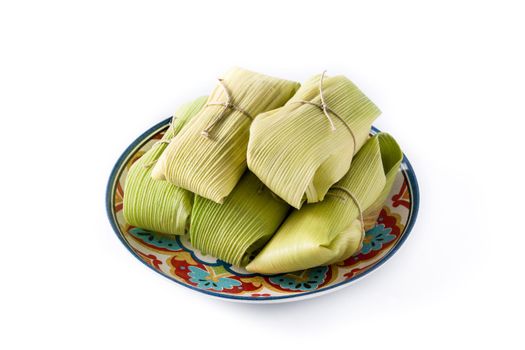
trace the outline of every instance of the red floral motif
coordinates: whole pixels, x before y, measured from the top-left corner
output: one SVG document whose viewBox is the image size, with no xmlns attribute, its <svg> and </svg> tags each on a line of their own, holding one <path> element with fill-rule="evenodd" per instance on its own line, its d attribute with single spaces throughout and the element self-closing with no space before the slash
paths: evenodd
<svg viewBox="0 0 525 350">
<path fill-rule="evenodd" d="M 173 267 L 172 272 L 173 273 L 177 276 L 183 279 L 189 283 L 191 284 L 193 283 L 189 282 L 190 276 L 188 275 L 190 271 L 188 266 L 195 266 L 200 268 L 204 270 L 206 270 L 206 266 L 198 262 L 195 263 L 197 264 L 190 264 L 186 261 L 177 259 L 177 256 L 173 256 L 169 261 L 169 264 Z"/>
<path fill-rule="evenodd" d="M 251 282 L 249 279 L 240 277 L 238 276 L 231 275 L 227 277 L 233 279 L 240 281 L 238 282 L 241 282 L 241 286 L 235 286 L 235 287 L 231 289 L 223 290 L 223 292 L 227 293 L 236 294 L 243 293 L 260 290 L 262 286 L 260 283 L 256 284 Z"/>
<path fill-rule="evenodd" d="M 403 206 L 407 208 L 408 209 L 410 209 L 410 194 L 408 190 L 408 188 L 407 181 L 405 180 L 402 185 L 398 194 L 395 194 L 392 198 L 393 203 L 392 204 L 393 207 Z"/>
<path fill-rule="evenodd" d="M 147 254 L 142 252 L 137 249 L 133 248 L 133 249 L 141 258 L 141 259 L 149 265 L 156 269 L 156 270 L 161 271 L 160 266 L 162 263 L 162 261 L 158 259 L 155 255 L 151 254 Z"/>
<path fill-rule="evenodd" d="M 329 268 L 327 272 L 325 280 L 319 285 L 317 289 L 321 289 L 322 288 L 326 285 L 327 285 L 332 281 L 333 275 L 333 267 L 331 266 L 329 266 Z"/>
<path fill-rule="evenodd" d="M 346 279 L 350 279 L 357 276 L 362 273 L 368 270 L 371 266 L 367 266 L 363 268 L 357 268 L 353 269 L 349 272 L 344 274 L 344 276 Z"/>
<path fill-rule="evenodd" d="M 191 264 L 184 260 L 177 259 L 177 256 L 173 256 L 169 261 L 169 264 L 174 268 L 170 271 L 180 278 L 182 278 L 186 283 L 191 285 L 197 287 L 197 284 L 191 281 L 191 276 L 188 274 L 191 272 L 189 268 L 191 266 L 197 267 L 205 271 L 209 271 L 206 266 L 196 261 L 196 264 Z M 239 286 L 234 286 L 231 288 L 220 291 L 220 293 L 237 294 L 244 293 L 252 291 L 256 291 L 261 288 L 261 284 L 256 285 L 255 283 L 252 283 L 253 278 L 236 276 L 234 275 L 228 275 L 227 278 L 233 279 L 238 281 L 242 284 Z"/>
</svg>

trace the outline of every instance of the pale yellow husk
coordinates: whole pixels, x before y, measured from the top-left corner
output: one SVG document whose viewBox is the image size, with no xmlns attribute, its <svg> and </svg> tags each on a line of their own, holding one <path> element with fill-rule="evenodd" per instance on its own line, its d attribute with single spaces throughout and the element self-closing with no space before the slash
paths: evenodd
<svg viewBox="0 0 525 350">
<path fill-rule="evenodd" d="M 395 140 L 389 134 L 379 133 L 368 140 L 353 160 L 351 169 L 329 192 L 324 201 L 317 203 L 304 205 L 301 209 L 292 212 L 269 242 L 250 264 L 246 267 L 248 271 L 269 274 L 290 272 L 333 263 L 348 258 L 358 250 L 363 237 L 363 229 L 358 205 L 345 191 L 337 188 L 342 188 L 351 193 L 363 211 L 376 210 L 378 202 L 382 205 L 390 190 L 399 168 L 403 155 Z"/>
<path fill-rule="evenodd" d="M 305 200 L 309 203 L 314 203 L 322 200 L 331 186 L 338 181 L 348 172 L 353 156 L 367 139 L 372 122 L 378 117 L 380 111 L 352 82 L 343 76 L 326 77 L 322 84 L 326 105 L 342 119 L 329 112 L 335 131 L 321 107 L 300 101 L 309 101 L 317 104 L 321 104 L 320 89 L 321 74 L 305 82 L 293 97 L 283 107 L 259 115 L 251 125 L 247 156 L 247 163 L 250 170 L 259 177 L 264 184 L 295 208 L 300 208 Z"/>
<path fill-rule="evenodd" d="M 219 83 L 210 96 L 207 105 L 169 145 L 155 166 L 152 175 L 155 179 L 164 179 L 171 183 L 221 204 L 234 188 L 246 169 L 246 152 L 249 135 L 249 129 L 252 119 L 247 114 L 254 118 L 260 113 L 280 107 L 290 99 L 299 87 L 298 83 L 264 75 L 238 68 L 234 68 L 222 76 L 224 87 Z M 217 105 L 208 105 L 209 103 L 228 102 L 228 97 L 223 87 L 228 89 L 232 98 L 231 103 L 236 108 Z M 209 137 L 204 136 L 207 130 Z"/>
<path fill-rule="evenodd" d="M 184 234 L 189 222 L 189 218 L 192 208 L 194 194 L 167 182 L 152 179 L 151 175 L 152 167 L 155 162 L 165 150 L 167 143 L 158 142 L 132 165 L 126 178 L 124 193 L 123 210 L 125 219 L 128 224 L 157 232 L 180 235 Z M 202 97 L 180 107 L 174 115 L 172 123 L 164 135 L 161 141 L 168 141 L 178 134 L 185 124 L 201 110 L 208 97 Z"/>
<path fill-rule="evenodd" d="M 196 195 L 190 228 L 190 238 L 192 245 L 203 253 L 208 254 L 234 265 L 244 266 L 252 259 L 254 255 L 271 237 L 285 218 L 290 208 L 286 203 L 274 195 L 251 173 L 247 171 L 232 192 L 225 200 L 222 205 Z"/>
</svg>

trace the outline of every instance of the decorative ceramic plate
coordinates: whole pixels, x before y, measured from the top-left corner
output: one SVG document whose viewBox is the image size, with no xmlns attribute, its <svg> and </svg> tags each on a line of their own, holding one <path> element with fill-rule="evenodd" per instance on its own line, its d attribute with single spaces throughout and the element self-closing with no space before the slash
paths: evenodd
<svg viewBox="0 0 525 350">
<path fill-rule="evenodd" d="M 243 269 L 229 264 L 210 256 L 205 256 L 191 246 L 186 236 L 171 236 L 148 231 L 128 225 L 123 218 L 123 190 L 128 170 L 135 160 L 145 153 L 165 133 L 171 119 L 169 118 L 152 127 L 131 144 L 118 160 L 111 174 L 107 188 L 106 202 L 109 219 L 115 232 L 126 248 L 139 260 L 156 272 L 186 287 L 212 296 L 234 300 L 256 302 L 268 302 L 297 300 L 319 295 L 346 286 L 377 268 L 393 255 L 407 238 L 414 224 L 417 215 L 419 199 L 417 180 L 408 158 L 404 158 L 392 190 L 382 210 L 375 226 L 367 232 L 360 252 L 344 261 L 328 266 L 322 266 L 293 273 L 274 275 L 252 274 Z M 379 132 L 374 127 L 372 133 Z"/>
</svg>

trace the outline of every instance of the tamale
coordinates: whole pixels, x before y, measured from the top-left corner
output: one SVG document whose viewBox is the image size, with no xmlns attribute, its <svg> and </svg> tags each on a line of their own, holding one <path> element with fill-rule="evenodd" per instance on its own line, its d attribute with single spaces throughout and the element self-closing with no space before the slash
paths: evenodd
<svg viewBox="0 0 525 350">
<path fill-rule="evenodd" d="M 179 135 L 174 138 L 153 169 L 152 176 L 157 179 L 162 179 L 219 203 L 232 191 L 246 169 L 246 152 L 249 135 L 249 126 L 257 114 L 282 106 L 293 95 L 299 86 L 296 82 L 275 78 L 238 68 L 234 68 L 225 74 L 210 96 L 205 106 Z"/>
<path fill-rule="evenodd" d="M 395 140 L 389 134 L 379 133 L 368 140 L 355 157 L 349 172 L 334 186 L 330 190 L 323 202 L 306 204 L 300 210 L 292 212 L 269 242 L 246 268 L 249 272 L 270 273 L 285 273 L 333 263 L 346 259 L 358 251 L 363 238 L 363 212 L 372 207 L 380 200 L 384 201 L 390 190 L 399 168 L 403 155 Z"/>
<path fill-rule="evenodd" d="M 322 200 L 331 186 L 342 178 L 349 170 L 353 156 L 361 147 L 367 139 L 372 122 L 379 116 L 380 110 L 349 80 L 343 76 L 324 77 L 324 73 L 312 78 L 302 85 L 295 95 L 282 107 L 259 115 L 251 125 L 247 156 L 247 163 L 250 170 L 259 177 L 265 185 L 295 208 L 299 209 L 305 200 L 309 203 L 314 203 Z"/>
<path fill-rule="evenodd" d="M 152 148 L 148 151 L 132 165 L 127 175 L 124 190 L 123 210 L 125 219 L 128 224 L 157 232 L 180 235 L 185 233 L 192 207 L 194 194 L 164 181 L 153 180 L 151 176 L 152 166 L 164 151 L 169 141 L 182 130 L 185 124 L 203 107 L 207 97 L 202 97 L 180 107 L 175 113 L 171 124 L 161 140 L 155 143 Z"/>
<path fill-rule="evenodd" d="M 245 266 L 257 252 L 271 237 L 285 218 L 290 208 L 286 203 L 273 194 L 250 172 L 246 172 L 230 195 L 225 199 L 223 205 L 196 195 L 190 226 L 190 240 L 193 246 L 199 249 L 205 254 L 210 254 L 222 260 L 237 266 Z"/>
</svg>

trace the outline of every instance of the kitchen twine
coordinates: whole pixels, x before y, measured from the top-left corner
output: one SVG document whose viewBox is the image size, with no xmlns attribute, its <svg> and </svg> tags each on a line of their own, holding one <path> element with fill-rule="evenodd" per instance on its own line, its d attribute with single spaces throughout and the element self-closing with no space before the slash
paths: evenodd
<svg viewBox="0 0 525 350">
<path fill-rule="evenodd" d="M 319 83 L 319 91 L 321 103 L 314 102 L 305 100 L 301 100 L 290 102 L 292 103 L 309 104 L 317 107 L 321 109 L 326 117 L 330 124 L 331 130 L 332 132 L 337 131 L 332 118 L 330 115 L 331 114 L 340 120 L 345 126 L 351 134 L 354 146 L 353 155 L 355 155 L 357 147 L 356 137 L 352 129 L 345 120 L 334 111 L 330 108 L 329 108 L 327 104 L 324 95 L 323 86 L 324 78 L 326 73 L 326 69 L 322 74 Z"/>
<path fill-rule="evenodd" d="M 349 196 L 356 205 L 358 209 L 359 213 L 359 219 L 361 223 L 362 234 L 361 245 L 365 235 L 365 226 L 364 219 L 363 210 L 359 202 L 353 194 L 352 192 L 345 188 L 341 186 L 333 186 L 329 189 L 332 190 L 339 190 L 343 192 Z M 346 200 L 345 198 L 329 192 L 328 194 L 330 194 Z"/>
<path fill-rule="evenodd" d="M 152 148 L 160 144 L 169 144 L 173 138 L 171 139 L 162 139 L 157 141 L 153 144 L 151 148 Z M 158 158 L 157 158 L 143 165 L 144 168 L 149 168 L 155 164 L 158 160 Z M 169 129 L 177 118 L 178 117 L 174 116 L 173 115 L 171 123 L 168 125 L 168 129 L 166 130 L 170 130 Z"/>
<path fill-rule="evenodd" d="M 220 115 L 201 132 L 201 136 L 202 135 L 210 139 L 210 132 L 226 115 L 227 110 L 230 109 L 235 110 L 240 112 L 252 120 L 254 119 L 247 111 L 240 107 L 232 103 L 232 98 L 229 90 L 222 79 L 220 77 L 218 80 L 220 85 L 223 89 L 225 93 L 227 98 L 227 102 L 208 102 L 204 107 L 213 106 L 222 106 L 223 109 Z M 171 140 L 161 140 L 156 142 L 152 147 L 163 143 L 168 144 L 172 141 Z M 153 160 L 144 165 L 145 168 L 149 168 L 156 163 L 158 159 Z M 177 118 L 174 116 L 173 120 Z"/>
<path fill-rule="evenodd" d="M 221 114 L 200 133 L 207 138 L 210 138 L 210 132 L 217 124 L 219 122 L 226 116 L 226 112 L 230 109 L 240 112 L 252 120 L 253 118 L 247 111 L 236 105 L 232 103 L 232 98 L 229 90 L 222 79 L 218 79 L 220 85 L 223 89 L 225 93 L 227 98 L 227 102 L 210 102 L 205 105 L 205 107 L 210 106 L 222 106 L 223 108 Z"/>
</svg>

